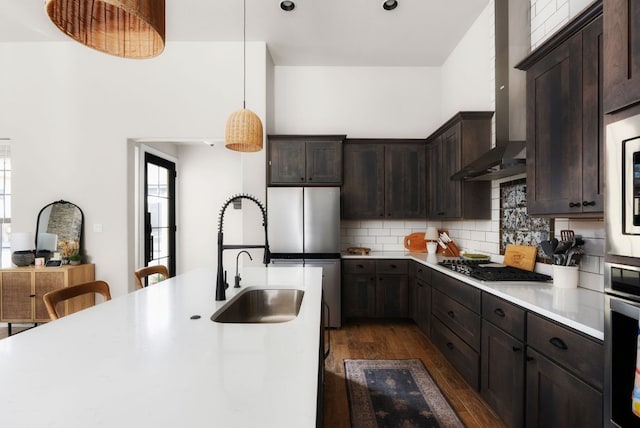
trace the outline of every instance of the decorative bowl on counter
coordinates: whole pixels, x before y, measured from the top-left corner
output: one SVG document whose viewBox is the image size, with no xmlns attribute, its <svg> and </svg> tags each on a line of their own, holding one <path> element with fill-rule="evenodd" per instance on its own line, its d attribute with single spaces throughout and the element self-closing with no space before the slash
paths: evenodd
<svg viewBox="0 0 640 428">
<path fill-rule="evenodd" d="M 371 249 L 366 247 L 350 247 L 345 251 L 349 254 L 360 255 L 367 255 L 370 253 Z"/>
</svg>

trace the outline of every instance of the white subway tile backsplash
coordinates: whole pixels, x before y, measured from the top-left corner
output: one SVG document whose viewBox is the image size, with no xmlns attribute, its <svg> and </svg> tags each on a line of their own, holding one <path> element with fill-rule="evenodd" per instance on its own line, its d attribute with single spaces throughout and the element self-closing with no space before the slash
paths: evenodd
<svg viewBox="0 0 640 428">
<path fill-rule="evenodd" d="M 381 244 L 397 244 L 398 242 L 398 237 L 396 236 L 377 236 L 376 239 L 376 243 Z"/>
<path fill-rule="evenodd" d="M 604 285 L 603 276 L 598 274 L 587 272 L 580 270 L 579 277 L 579 287 L 586 288 L 591 290 L 600 292 L 604 292 Z"/>
<path fill-rule="evenodd" d="M 406 250 L 403 245 L 397 244 L 384 244 L 383 246 L 383 250 L 386 251 L 404 251 Z"/>
<path fill-rule="evenodd" d="M 390 234 L 391 229 L 380 228 L 378 229 L 368 229 L 367 228 L 368 232 L 367 234 L 373 236 L 389 236 Z"/>
<path fill-rule="evenodd" d="M 426 230 L 427 225 L 427 221 L 417 221 L 414 220 L 410 221 L 405 221 L 404 223 L 404 227 L 410 229 L 419 229 Z"/>
<path fill-rule="evenodd" d="M 365 220 L 367 221 L 362 221 L 360 227 L 365 228 L 383 228 L 384 226 L 384 222 L 380 220 Z"/>
<path fill-rule="evenodd" d="M 384 220 L 383 223 L 383 227 L 386 228 L 404 228 L 405 226 L 405 222 L 401 220 Z"/>
<path fill-rule="evenodd" d="M 365 236 L 369 234 L 369 229 L 359 229 L 350 228 L 346 229 L 346 235 L 349 236 Z"/>
<path fill-rule="evenodd" d="M 486 241 L 486 232 L 482 231 L 473 230 L 470 235 L 470 239 L 474 241 Z"/>
<path fill-rule="evenodd" d="M 395 229 L 389 229 L 389 235 L 400 236 L 405 236 L 410 234 L 414 232 L 412 229 L 397 229 L 393 228 Z"/>
</svg>

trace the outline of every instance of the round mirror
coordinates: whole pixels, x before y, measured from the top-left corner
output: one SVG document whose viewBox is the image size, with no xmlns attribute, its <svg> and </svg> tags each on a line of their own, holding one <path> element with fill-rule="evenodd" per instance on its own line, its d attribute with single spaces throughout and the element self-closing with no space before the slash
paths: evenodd
<svg viewBox="0 0 640 428">
<path fill-rule="evenodd" d="M 60 200 L 49 204 L 42 208 L 38 215 L 36 231 L 36 255 L 39 257 L 47 257 L 48 254 L 57 251 L 61 252 L 63 257 L 67 257 L 75 253 L 79 254 L 82 236 L 83 226 L 83 212 L 78 206 L 68 201 Z"/>
</svg>

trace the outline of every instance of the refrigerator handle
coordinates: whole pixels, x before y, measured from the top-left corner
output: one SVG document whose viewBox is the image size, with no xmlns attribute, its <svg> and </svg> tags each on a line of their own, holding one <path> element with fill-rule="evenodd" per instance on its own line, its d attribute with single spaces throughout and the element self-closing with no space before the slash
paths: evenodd
<svg viewBox="0 0 640 428">
<path fill-rule="evenodd" d="M 323 327 L 326 332 L 327 330 L 327 336 L 328 340 L 327 341 L 328 345 L 326 350 L 324 352 L 324 360 L 326 360 L 330 354 L 331 348 L 331 329 L 328 327 Z M 322 303 L 325 308 L 326 308 L 327 314 L 327 320 L 331 319 L 331 314 L 329 305 L 325 302 L 324 297 L 322 299 Z"/>
</svg>

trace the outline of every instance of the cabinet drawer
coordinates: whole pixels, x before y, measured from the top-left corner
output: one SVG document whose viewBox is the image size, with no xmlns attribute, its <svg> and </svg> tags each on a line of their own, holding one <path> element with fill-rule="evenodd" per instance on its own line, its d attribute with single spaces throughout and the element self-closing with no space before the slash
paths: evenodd
<svg viewBox="0 0 640 428">
<path fill-rule="evenodd" d="M 436 316 L 452 330 L 456 334 L 475 350 L 479 352 L 481 339 L 481 320 L 480 316 L 454 300 L 437 290 L 432 290 L 432 313 Z"/>
<path fill-rule="evenodd" d="M 371 274 L 375 273 L 376 262 L 373 260 L 359 260 L 343 260 L 342 269 L 343 267 L 343 273 L 362 274 Z"/>
<path fill-rule="evenodd" d="M 482 317 L 523 342 L 525 333 L 525 319 L 526 313 L 522 308 L 488 293 L 482 293 Z"/>
<path fill-rule="evenodd" d="M 454 366 L 466 381 L 477 391 L 479 390 L 479 354 L 466 344 L 442 323 L 435 316 L 432 320 L 431 340 Z"/>
<path fill-rule="evenodd" d="M 433 271 L 431 280 L 432 286 L 477 313 L 481 313 L 481 291 L 471 286 L 440 272 Z"/>
<path fill-rule="evenodd" d="M 600 390 L 603 388 L 604 348 L 602 342 L 590 339 L 580 334 L 529 312 L 527 318 L 527 344 L 553 360 Z"/>
<path fill-rule="evenodd" d="M 409 260 L 398 260 L 393 259 L 389 260 L 375 260 L 376 272 L 379 274 L 408 274 L 408 270 Z"/>
<path fill-rule="evenodd" d="M 422 281 L 423 283 L 430 284 L 431 282 L 431 274 L 432 270 L 424 265 L 418 262 L 413 261 L 410 265 L 410 275 L 418 280 Z"/>
</svg>

